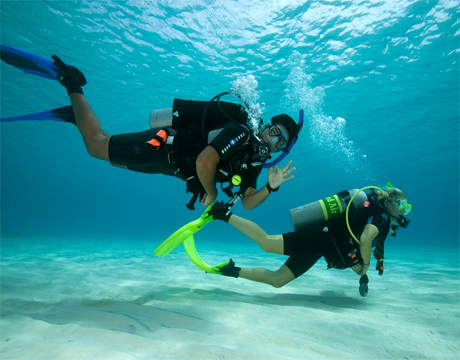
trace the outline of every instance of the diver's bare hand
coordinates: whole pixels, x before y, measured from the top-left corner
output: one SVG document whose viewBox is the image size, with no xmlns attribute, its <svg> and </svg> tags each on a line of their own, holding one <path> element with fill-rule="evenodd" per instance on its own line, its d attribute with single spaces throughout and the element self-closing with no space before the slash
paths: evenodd
<svg viewBox="0 0 460 360">
<path fill-rule="evenodd" d="M 367 271 L 369 267 L 369 265 L 357 264 L 351 267 L 351 268 L 358 276 L 362 276 L 362 275 L 366 274 Z"/>
<path fill-rule="evenodd" d="M 358 271 L 359 273 L 362 269 L 362 265 L 361 264 L 357 264 L 351 267 L 351 268 L 354 272 L 358 274 Z"/>
<path fill-rule="evenodd" d="M 281 185 L 283 183 L 293 178 L 294 177 L 293 175 L 289 176 L 292 172 L 296 170 L 295 166 L 291 169 L 289 169 L 289 168 L 293 161 L 289 161 L 286 166 L 282 169 L 281 169 L 279 165 L 275 165 L 274 167 L 269 168 L 268 180 L 270 187 L 274 189 Z"/>
<path fill-rule="evenodd" d="M 202 197 L 201 204 L 206 207 L 212 205 L 215 201 L 216 200 L 216 196 L 209 196 L 208 194 L 204 194 L 203 199 Z"/>
</svg>

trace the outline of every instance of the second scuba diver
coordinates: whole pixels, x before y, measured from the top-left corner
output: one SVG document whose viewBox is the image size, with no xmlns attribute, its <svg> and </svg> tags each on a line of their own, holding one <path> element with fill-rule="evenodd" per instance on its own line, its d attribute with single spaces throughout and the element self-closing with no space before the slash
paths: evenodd
<svg viewBox="0 0 460 360">
<path fill-rule="evenodd" d="M 268 235 L 263 229 L 253 222 L 231 213 L 223 203 L 215 203 L 208 213 L 212 218 L 227 222 L 254 241 L 266 252 L 289 256 L 286 262 L 278 270 L 274 271 L 262 268 L 237 268 L 232 260 L 226 265 L 219 269 L 220 273 L 225 276 L 235 277 L 268 284 L 278 288 L 283 286 L 308 271 L 321 257 L 325 258 L 329 268 L 341 269 L 350 268 L 360 277 L 360 292 L 362 296 L 366 296 L 368 279 L 366 274 L 370 265 L 372 247 L 376 247 L 374 255 L 377 260 L 377 269 L 380 275 L 383 273 L 383 255 L 384 241 L 389 233 L 395 236 L 399 226 L 406 228 L 410 221 L 405 217 L 411 210 L 411 206 L 407 201 L 404 192 L 388 184 L 388 189 L 373 191 L 363 203 L 361 209 L 355 209 L 354 201 L 350 208 L 349 226 L 352 232 L 357 238 L 353 239 L 346 222 L 345 212 L 329 221 L 310 221 L 305 218 L 305 223 L 300 230 L 279 235 Z M 344 198 L 346 203 L 351 200 L 349 196 Z"/>
</svg>

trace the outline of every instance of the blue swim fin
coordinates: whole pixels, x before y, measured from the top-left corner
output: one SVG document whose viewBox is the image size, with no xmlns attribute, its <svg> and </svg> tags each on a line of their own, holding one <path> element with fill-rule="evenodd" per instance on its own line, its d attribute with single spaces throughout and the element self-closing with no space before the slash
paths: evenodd
<svg viewBox="0 0 460 360">
<path fill-rule="evenodd" d="M 0 123 L 2 122 L 25 121 L 44 121 L 48 120 L 57 121 L 68 122 L 72 123 L 76 125 L 76 123 L 73 111 L 72 106 L 67 106 L 32 114 L 24 115 L 13 117 L 0 119 Z"/>
<path fill-rule="evenodd" d="M 53 61 L 10 46 L 4 45 L 0 45 L 0 57 L 2 61 L 19 69 L 26 73 L 31 74 L 53 80 L 57 80 L 66 74 L 65 72 L 57 67 L 56 66 Z"/>
</svg>

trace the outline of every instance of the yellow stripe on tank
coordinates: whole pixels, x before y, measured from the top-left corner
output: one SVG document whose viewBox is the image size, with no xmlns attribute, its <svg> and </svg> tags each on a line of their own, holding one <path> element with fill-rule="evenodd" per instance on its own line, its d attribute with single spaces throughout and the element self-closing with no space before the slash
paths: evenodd
<svg viewBox="0 0 460 360">
<path fill-rule="evenodd" d="M 325 216 L 325 221 L 327 221 L 334 218 L 342 213 L 343 211 L 342 205 L 340 200 L 338 196 L 334 195 L 335 196 L 328 197 L 319 201 L 323 210 L 324 218 Z"/>
<path fill-rule="evenodd" d="M 326 222 L 327 220 L 328 222 L 328 214 L 327 212 L 325 202 L 324 204 L 323 200 L 319 200 L 319 202 L 322 208 L 324 217 Z"/>
</svg>

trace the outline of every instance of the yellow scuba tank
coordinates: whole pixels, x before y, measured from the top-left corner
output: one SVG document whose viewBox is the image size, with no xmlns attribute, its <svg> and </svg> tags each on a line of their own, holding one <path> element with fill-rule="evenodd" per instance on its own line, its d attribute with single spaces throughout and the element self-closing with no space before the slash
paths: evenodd
<svg viewBox="0 0 460 360">
<path fill-rule="evenodd" d="M 301 230 L 307 227 L 311 224 L 318 223 L 323 223 L 333 219 L 342 214 L 347 208 L 346 200 L 351 199 L 352 198 L 355 209 L 359 210 L 363 208 L 364 204 L 367 200 L 367 195 L 363 192 L 357 189 L 347 190 L 340 192 L 335 195 L 295 208 L 290 210 L 291 223 L 296 231 Z"/>
</svg>

